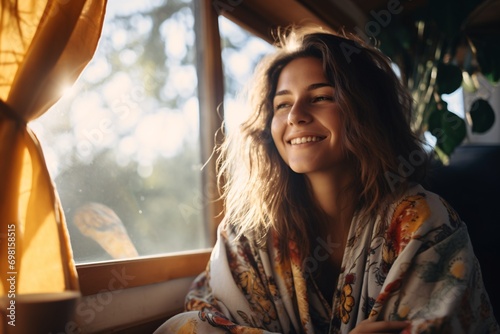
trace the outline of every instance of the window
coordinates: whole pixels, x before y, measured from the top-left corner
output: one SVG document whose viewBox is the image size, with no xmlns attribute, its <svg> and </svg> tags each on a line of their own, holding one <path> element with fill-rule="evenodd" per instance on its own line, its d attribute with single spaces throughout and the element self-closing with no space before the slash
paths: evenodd
<svg viewBox="0 0 500 334">
<path fill-rule="evenodd" d="M 182 0 L 145 2 L 130 0 L 108 1 L 107 14 L 100 43 L 93 59 L 76 83 L 52 109 L 31 125 L 42 143 L 50 172 L 56 184 L 66 216 L 76 263 L 82 263 L 205 248 L 209 246 L 203 213 L 206 202 L 202 195 L 199 113 L 197 90 L 196 49 L 194 13 L 191 2 Z"/>
<path fill-rule="evenodd" d="M 127 275 L 136 277 L 128 288 L 178 277 L 194 275 L 203 270 L 210 254 L 206 248 L 211 246 L 214 222 L 208 221 L 219 209 L 209 208 L 216 196 L 211 186 L 215 185 L 214 175 L 201 169 L 214 146 L 206 144 L 220 125 L 216 107 L 224 97 L 229 124 L 237 124 L 241 118 L 237 95 L 250 77 L 257 61 L 272 48 L 268 43 L 254 36 L 222 16 L 210 22 L 211 3 L 199 3 L 180 0 L 140 2 L 129 0 L 117 2 L 110 1 L 99 47 L 93 59 L 76 83 L 52 109 L 31 125 L 42 143 L 49 168 L 57 187 L 66 216 L 74 254 L 78 268 L 83 295 L 98 293 L 112 278 L 109 273 L 126 271 Z M 207 26 L 220 24 L 220 37 L 195 20 L 201 16 Z M 222 69 L 225 74 L 225 93 L 218 96 L 216 86 L 222 87 Z M 222 54 L 214 42 L 214 38 L 222 40 Z M 223 68 L 216 64 L 221 55 Z M 195 36 L 200 30 L 207 36 Z M 205 49 L 197 50 L 200 42 Z"/>
<path fill-rule="evenodd" d="M 245 115 L 244 107 L 240 102 L 240 98 L 244 98 L 240 94 L 251 77 L 256 66 L 263 56 L 270 53 L 273 49 L 272 45 L 248 32 L 223 16 L 219 16 L 219 26 L 222 42 L 222 57 L 224 73 L 225 94 L 224 99 L 225 109 L 225 120 L 229 131 L 239 124 L 244 119 Z"/>
</svg>

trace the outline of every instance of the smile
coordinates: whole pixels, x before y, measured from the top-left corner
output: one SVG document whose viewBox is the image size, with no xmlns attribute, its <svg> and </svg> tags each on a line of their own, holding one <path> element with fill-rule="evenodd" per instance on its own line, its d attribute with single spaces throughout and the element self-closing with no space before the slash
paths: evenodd
<svg viewBox="0 0 500 334">
<path fill-rule="evenodd" d="M 316 142 L 320 141 L 324 139 L 324 137 L 311 136 L 307 136 L 305 137 L 301 137 L 292 139 L 289 143 L 292 145 L 298 145 L 311 142 Z"/>
</svg>

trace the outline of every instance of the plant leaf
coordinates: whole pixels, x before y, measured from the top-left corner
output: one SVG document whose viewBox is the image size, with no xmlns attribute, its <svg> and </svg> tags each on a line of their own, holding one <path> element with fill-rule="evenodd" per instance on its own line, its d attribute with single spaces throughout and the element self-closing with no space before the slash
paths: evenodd
<svg viewBox="0 0 500 334">
<path fill-rule="evenodd" d="M 473 103 L 469 112 L 472 120 L 472 132 L 477 133 L 483 133 L 489 130 L 493 125 L 495 121 L 495 114 L 489 102 L 483 99 L 476 99 Z"/>
<path fill-rule="evenodd" d="M 443 153 L 449 156 L 455 149 L 455 148 L 461 144 L 466 135 L 466 128 L 465 121 L 454 113 L 448 111 L 446 107 L 442 109 L 436 109 L 430 114 L 428 122 L 430 133 L 436 137 L 437 141 L 436 145 L 441 149 Z"/>
<path fill-rule="evenodd" d="M 473 79 L 472 75 L 465 71 L 462 73 L 463 79 L 462 86 L 465 92 L 472 93 L 476 92 L 478 89 L 476 85 L 476 81 Z"/>
<path fill-rule="evenodd" d="M 500 38 L 497 34 L 496 36 L 478 36 L 473 39 L 473 43 L 476 49 L 476 57 L 480 67 L 482 74 L 493 84 L 497 84 L 500 80 Z"/>
<path fill-rule="evenodd" d="M 439 94 L 449 94 L 453 92 L 458 89 L 461 85 L 463 80 L 462 75 L 462 71 L 458 66 L 450 64 L 446 64 L 440 63 L 438 66 L 437 78 L 436 79 L 437 86 L 437 90 Z"/>
</svg>

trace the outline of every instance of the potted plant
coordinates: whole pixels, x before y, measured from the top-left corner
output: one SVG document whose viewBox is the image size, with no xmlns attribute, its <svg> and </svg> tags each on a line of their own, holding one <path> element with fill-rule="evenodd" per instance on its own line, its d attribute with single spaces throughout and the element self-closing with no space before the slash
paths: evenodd
<svg viewBox="0 0 500 334">
<path fill-rule="evenodd" d="M 428 130 L 437 140 L 434 151 L 441 161 L 447 164 L 450 156 L 466 137 L 466 123 L 464 119 L 449 111 L 442 95 L 452 93 L 460 87 L 469 92 L 478 89 L 477 75 L 483 75 L 491 82 L 496 84 L 500 78 L 500 0 L 442 0 L 428 2 L 410 15 L 394 17 L 390 25 L 378 37 L 381 50 L 389 56 L 399 67 L 402 79 L 411 92 L 415 101 L 414 110 L 411 122 L 415 132 L 421 136 Z M 466 113 L 473 133 L 483 133 L 489 130 L 495 121 L 495 115 L 493 109 L 487 100 L 477 99 Z"/>
</svg>

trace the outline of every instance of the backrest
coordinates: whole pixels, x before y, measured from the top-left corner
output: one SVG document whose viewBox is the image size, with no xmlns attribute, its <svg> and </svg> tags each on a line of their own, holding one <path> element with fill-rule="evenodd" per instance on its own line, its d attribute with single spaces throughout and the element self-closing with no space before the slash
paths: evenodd
<svg viewBox="0 0 500 334">
<path fill-rule="evenodd" d="M 450 158 L 450 163 L 447 167 L 437 162 L 433 162 L 430 171 L 426 188 L 440 195 L 452 205 L 466 224 L 470 235 L 475 253 L 480 263 L 484 282 L 487 290 L 497 319 L 500 319 L 500 284 L 498 284 L 498 276 L 493 272 L 497 272 L 500 261 L 500 145 L 479 146 L 475 145 L 467 145 L 457 148 Z"/>
</svg>

